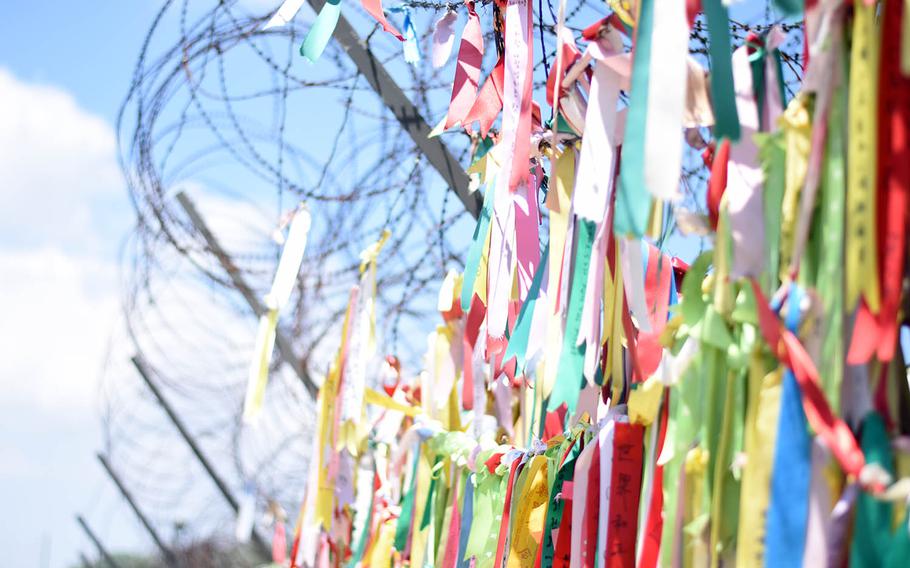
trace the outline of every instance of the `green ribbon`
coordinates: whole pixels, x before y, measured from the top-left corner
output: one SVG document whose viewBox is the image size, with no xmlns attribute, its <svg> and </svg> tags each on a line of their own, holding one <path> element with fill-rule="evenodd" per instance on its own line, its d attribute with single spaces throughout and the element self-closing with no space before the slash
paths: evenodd
<svg viewBox="0 0 910 568">
<path fill-rule="evenodd" d="M 840 408 L 840 395 L 844 366 L 843 316 L 845 308 L 844 249 L 846 182 L 846 148 L 844 128 L 846 121 L 846 98 L 845 87 L 843 83 L 835 90 L 829 114 L 827 144 L 821 183 L 821 206 L 816 227 L 819 235 L 814 239 L 819 259 L 816 287 L 824 309 L 823 335 L 819 370 L 823 389 L 832 408 Z"/>
<path fill-rule="evenodd" d="M 300 54 L 314 64 L 320 58 L 334 31 L 341 13 L 340 0 L 327 0 L 323 6 L 308 33 L 300 49 Z"/>
<path fill-rule="evenodd" d="M 596 228 L 596 223 L 578 218 L 576 222 L 576 233 L 574 265 L 563 343 L 558 364 L 558 369 L 554 386 L 548 402 L 548 411 L 554 411 L 564 403 L 568 406 L 568 416 L 574 415 L 583 379 L 583 367 L 586 344 L 577 345 L 577 338 L 582 319 L 591 254 Z"/>
<path fill-rule="evenodd" d="M 355 568 L 360 562 L 365 551 L 366 545 L 370 535 L 370 524 L 373 514 L 375 501 L 372 497 L 370 500 L 370 505 L 367 513 L 363 531 L 362 531 L 357 545 L 350 560 L 347 564 L 347 568 Z M 373 474 L 375 475 L 375 464 L 374 466 Z M 398 528 L 396 525 L 396 539 Z"/>
<path fill-rule="evenodd" d="M 508 474 L 489 473 L 485 465 L 486 460 L 493 454 L 492 450 L 479 453 L 476 460 L 478 467 L 475 475 L 475 490 L 473 498 L 473 520 L 463 559 L 476 558 L 475 568 L 492 568 L 498 539 L 498 525 L 503 508 Z"/>
<path fill-rule="evenodd" d="M 562 521 L 566 498 L 560 495 L 566 481 L 574 479 L 575 460 L 580 452 L 581 443 L 576 441 L 569 454 L 550 485 L 550 496 L 545 520 L 541 556 L 541 566 L 552 566 L 555 553 L 555 543 L 553 537 L 553 531 L 559 528 Z M 548 472 L 557 468 L 563 452 L 558 452 L 549 465 Z"/>
<path fill-rule="evenodd" d="M 410 479 L 411 485 L 404 496 L 402 504 L 402 510 L 397 522 L 394 544 L 396 550 L 403 551 L 407 544 L 411 526 L 411 521 L 414 511 L 418 467 L 420 458 L 420 453 L 415 451 L 414 462 Z"/>
<path fill-rule="evenodd" d="M 764 208 L 765 230 L 765 270 L 761 279 L 762 288 L 765 294 L 769 295 L 777 289 L 780 260 L 780 252 L 782 204 L 785 186 L 786 172 L 785 168 L 786 160 L 783 132 L 778 130 L 771 134 L 758 133 L 754 136 L 758 145 L 764 180 L 762 195 Z"/>
<path fill-rule="evenodd" d="M 649 82 L 649 75 L 651 60 L 651 41 L 654 13 L 654 0 L 641 0 L 640 10 L 634 49 L 634 56 L 629 107 L 625 140 L 622 151 L 619 185 L 616 197 L 614 213 L 614 230 L 617 235 L 622 236 L 629 234 L 640 237 L 644 234 L 651 209 L 651 197 L 646 188 L 644 170 Z M 613 109 L 606 109 L 607 113 Z"/>
<path fill-rule="evenodd" d="M 495 191 L 495 180 L 489 184 L 484 196 L 483 206 L 473 234 L 472 243 L 467 254 L 461 293 L 461 302 L 462 310 L 466 312 L 470 309 L 473 297 L 473 290 L 478 273 L 483 251 L 487 241 L 493 208 L 493 195 Z"/>
<path fill-rule="evenodd" d="M 520 374 L 524 372 L 526 363 L 527 349 L 535 307 L 540 296 L 540 290 L 548 258 L 549 245 L 547 245 L 542 254 L 525 301 L 522 305 L 507 346 L 503 361 L 507 361 L 515 356 L 517 362 L 516 373 Z"/>
<path fill-rule="evenodd" d="M 863 491 L 857 498 L 856 513 L 852 547 L 850 553 L 850 568 L 870 568 L 883 566 L 891 548 L 892 540 L 891 524 L 893 516 L 893 504 L 882 501 Z M 876 412 L 871 412 L 863 422 L 861 440 L 861 445 L 867 464 L 876 463 L 892 474 L 894 473 L 892 452 L 883 419 Z M 907 525 L 902 525 L 897 530 L 907 533 Z M 902 565 L 906 566 L 907 556 Z"/>
<path fill-rule="evenodd" d="M 731 56 L 732 51 L 729 30 L 729 20 L 728 11 L 721 0 L 703 0 L 703 6 L 706 17 L 709 37 L 709 53 L 711 64 L 711 78 L 710 85 L 715 117 L 714 137 L 718 140 L 725 137 L 736 143 L 740 138 L 741 130 L 736 105 Z"/>
</svg>

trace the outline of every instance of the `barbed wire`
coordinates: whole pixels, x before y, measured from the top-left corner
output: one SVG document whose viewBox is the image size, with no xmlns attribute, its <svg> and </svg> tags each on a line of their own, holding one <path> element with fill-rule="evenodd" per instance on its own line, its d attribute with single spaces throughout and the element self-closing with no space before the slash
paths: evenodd
<svg viewBox="0 0 910 568">
<path fill-rule="evenodd" d="M 240 0 L 165 0 L 145 38 L 117 125 L 121 164 L 137 217 L 135 231 L 123 255 L 125 338 L 112 348 L 103 388 L 105 444 L 110 458 L 160 527 L 181 524 L 180 538 L 198 543 L 230 533 L 231 512 L 221 502 L 127 362 L 130 355 L 138 352 L 235 492 L 251 481 L 256 485 L 260 509 L 270 500 L 293 512 L 302 496 L 313 432 L 314 404 L 292 372 L 275 359 L 262 422 L 244 427 L 241 416 L 247 369 L 253 349 L 256 320 L 215 256 L 173 198 L 179 190 L 190 195 L 257 295 L 267 291 L 281 247 L 270 238 L 283 216 L 303 199 L 314 217 L 307 252 L 288 312 L 279 322 L 311 376 L 324 374 L 338 343 L 339 328 L 351 287 L 358 281 L 359 252 L 389 227 L 393 233 L 381 255 L 377 278 L 379 325 L 385 350 L 398 354 L 412 374 L 419 371 L 425 335 L 436 323 L 435 290 L 448 268 L 460 268 L 474 224 L 392 115 L 333 41 L 317 64 L 306 64 L 296 51 L 308 28 L 305 14 L 283 28 L 262 30 L 271 13 L 250 14 Z M 448 66 L 404 63 L 400 43 L 382 32 L 361 6 L 346 2 L 343 13 L 431 125 L 447 112 L 457 44 Z M 465 2 L 404 1 L 397 4 L 411 11 L 424 53 L 428 52 L 437 11 L 465 11 Z M 688 150 L 684 180 L 686 208 L 699 209 L 707 174 L 696 152 Z M 567 26 L 576 33 L 609 12 L 602 3 L 579 0 L 567 11 Z M 552 3 L 535 19 L 540 51 L 553 61 L 555 46 Z M 472 142 L 464 132 L 441 135 L 466 168 Z M 689 46 L 696 57 L 708 50 L 704 26 L 696 21 Z M 741 43 L 747 31 L 767 31 L 767 22 L 754 25 L 731 23 L 735 43 Z M 491 0 L 475 2 L 487 31 L 494 14 Z M 798 81 L 799 56 L 790 44 L 786 61 L 793 65 L 789 85 Z M 535 85 L 540 96 L 546 69 L 535 67 Z M 486 49 L 484 69 L 491 70 L 498 50 Z M 800 28 L 784 23 L 784 30 L 795 37 Z M 487 46 L 497 42 L 492 31 L 485 33 Z"/>
</svg>

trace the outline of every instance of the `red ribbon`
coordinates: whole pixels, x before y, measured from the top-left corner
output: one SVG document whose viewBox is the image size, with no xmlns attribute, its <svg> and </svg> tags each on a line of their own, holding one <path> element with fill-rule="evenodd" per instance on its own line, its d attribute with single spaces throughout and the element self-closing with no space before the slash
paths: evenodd
<svg viewBox="0 0 910 568">
<path fill-rule="evenodd" d="M 446 130 L 457 123 L 466 124 L 466 118 L 476 97 L 480 76 L 480 69 L 483 57 L 483 38 L 479 18 L 474 8 L 473 2 L 469 1 L 466 4 L 468 11 L 468 20 L 464 28 L 459 49 L 451 99 L 445 125 Z"/>
<path fill-rule="evenodd" d="M 639 561 L 639 568 L 655 568 L 658 564 L 663 526 L 663 465 L 656 465 L 654 469 L 650 506 L 647 514 L 642 552 Z M 669 391 L 661 407 L 658 443 L 655 456 L 660 456 L 663 449 L 667 428 L 669 412 Z"/>
<path fill-rule="evenodd" d="M 879 313 L 874 315 L 863 300 L 858 311 L 848 357 L 848 364 L 864 364 L 875 354 L 880 361 L 887 362 L 893 358 L 897 342 L 898 323 L 897 318 L 900 306 L 905 257 L 907 212 L 910 201 L 910 97 L 910 80 L 902 74 L 900 67 L 901 26 L 904 2 L 886 2 L 884 9 L 882 36 L 878 115 L 878 165 L 877 210 L 881 304 Z"/>
<path fill-rule="evenodd" d="M 464 410 L 473 410 L 473 352 L 478 339 L 480 327 L 486 312 L 486 307 L 476 293 L 472 298 L 472 302 L 468 314 L 463 337 L 463 379 L 462 402 Z"/>
<path fill-rule="evenodd" d="M 711 166 L 711 173 L 707 195 L 707 205 L 712 226 L 716 229 L 719 217 L 720 206 L 720 202 L 727 185 L 727 169 L 730 152 L 730 141 L 724 137 L 721 141 L 716 151 L 712 157 Z"/>
<path fill-rule="evenodd" d="M 515 480 L 519 471 L 522 469 L 523 465 L 520 458 L 516 458 L 511 465 L 504 502 L 494 566 L 503 566 L 506 541 L 508 541 L 509 536 L 511 504 Z"/>
<path fill-rule="evenodd" d="M 553 92 L 557 79 L 560 83 L 560 97 L 565 90 L 561 84 L 567 73 L 581 56 L 581 53 L 573 41 L 573 43 L 562 43 L 561 48 L 562 58 L 559 76 L 557 78 L 557 69 L 555 64 L 547 78 L 546 91 L 546 99 L 551 108 L 554 104 L 553 97 Z M 603 19 L 594 25 L 600 26 L 603 22 Z"/>
<path fill-rule="evenodd" d="M 585 505 L 585 512 L 582 525 L 581 567 L 586 568 L 591 568 L 595 567 L 596 548 L 598 537 L 598 525 L 600 486 L 600 458 L 601 450 L 599 446 L 594 448 L 590 466 Z M 595 439 L 591 443 L 598 444 Z"/>
<path fill-rule="evenodd" d="M 464 127 L 470 132 L 474 122 L 480 122 L 480 133 L 483 138 L 487 137 L 488 133 L 502 108 L 503 104 L 504 60 L 500 58 L 480 90 L 476 99 L 462 122 Z"/>
<path fill-rule="evenodd" d="M 777 354 L 780 361 L 792 370 L 800 388 L 804 411 L 809 423 L 818 436 L 822 438 L 840 464 L 846 474 L 858 476 L 865 463 L 863 454 L 849 428 L 844 421 L 834 415 L 819 385 L 818 372 L 813 361 L 795 335 L 791 332 L 782 328 L 778 319 L 771 310 L 756 280 L 752 279 L 751 283 L 755 295 L 761 331 L 766 341 Z"/>
<path fill-rule="evenodd" d="M 381 0 L 361 0 L 363 8 L 382 26 L 383 30 L 389 33 L 395 37 L 400 41 L 404 41 L 405 39 L 397 29 L 389 23 L 385 16 Z"/>
<path fill-rule="evenodd" d="M 604 565 L 608 568 L 635 568 L 636 536 L 642 475 L 643 445 L 643 429 L 641 425 L 617 422 L 614 426 L 613 452 L 611 472 L 610 497 L 606 546 L 604 553 Z"/>
<path fill-rule="evenodd" d="M 647 333 L 643 332 L 639 334 L 637 347 L 642 376 L 646 378 L 651 376 L 658 368 L 663 352 L 663 347 L 660 342 L 660 337 L 666 325 L 668 314 L 670 290 L 673 274 L 673 270 L 669 257 L 662 254 L 659 249 L 649 244 L 649 254 L 645 284 L 645 293 L 649 319 L 652 331 Z"/>
</svg>

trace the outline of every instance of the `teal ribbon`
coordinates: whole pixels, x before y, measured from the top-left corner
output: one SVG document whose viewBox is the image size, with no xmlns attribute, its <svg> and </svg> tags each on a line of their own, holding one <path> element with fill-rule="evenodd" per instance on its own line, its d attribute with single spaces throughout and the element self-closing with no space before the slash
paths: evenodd
<svg viewBox="0 0 910 568">
<path fill-rule="evenodd" d="M 525 301 L 522 305 L 512 333 L 510 337 L 503 361 L 507 361 L 515 356 L 517 364 L 516 374 L 523 373 L 525 369 L 528 344 L 535 307 L 540 295 L 540 290 L 547 263 L 549 248 L 547 244 L 541 257 Z"/>
<path fill-rule="evenodd" d="M 493 210 L 493 195 L 495 191 L 495 181 L 489 184 L 484 196 L 483 206 L 475 228 L 471 244 L 466 259 L 461 294 L 461 302 L 462 310 L 466 312 L 470 309 L 473 297 L 473 291 L 479 268 L 479 264 L 482 257 L 483 249 L 486 243 Z"/>
<path fill-rule="evenodd" d="M 893 538 L 891 527 L 893 515 L 893 504 L 879 500 L 864 491 L 858 496 L 853 538 L 854 546 L 850 547 L 850 568 L 872 568 L 886 565 Z M 877 412 L 871 412 L 865 419 L 862 426 L 861 445 L 867 463 L 876 463 L 890 473 L 894 472 L 892 451 L 883 420 Z M 901 525 L 897 530 L 907 533 L 907 525 Z M 910 557 L 904 557 L 905 566 Z"/>
<path fill-rule="evenodd" d="M 651 195 L 646 189 L 644 176 L 645 136 L 646 131 L 651 51 L 651 41 L 654 11 L 654 0 L 642 0 L 635 44 L 629 108 L 627 119 L 626 135 L 622 150 L 620 176 L 615 205 L 614 232 L 620 236 L 632 234 L 639 238 L 645 233 L 651 206 Z"/>
<path fill-rule="evenodd" d="M 552 533 L 559 528 L 563 517 L 566 499 L 561 494 L 566 481 L 574 479 L 574 474 L 576 459 L 580 451 L 581 444 L 578 440 L 573 446 L 564 463 L 557 473 L 551 487 L 545 522 L 541 555 L 541 566 L 552 566 L 555 554 L 555 544 Z M 556 454 L 556 460 L 551 463 L 551 467 L 556 467 L 561 456 Z"/>
<path fill-rule="evenodd" d="M 340 0 L 327 0 L 324 4 L 306 37 L 300 49 L 300 54 L 314 64 L 320 58 L 334 31 L 341 13 Z"/>
<path fill-rule="evenodd" d="M 586 344 L 576 345 L 584 307 L 591 253 L 596 230 L 596 223 L 578 218 L 576 222 L 576 243 L 573 274 L 563 342 L 555 384 L 548 402 L 548 411 L 554 411 L 564 403 L 568 406 L 568 416 L 574 415 L 583 378 L 583 366 Z"/>
<path fill-rule="evenodd" d="M 411 526 L 411 521 L 414 511 L 417 475 L 419 461 L 420 457 L 419 452 L 415 452 L 411 478 L 411 486 L 405 494 L 402 504 L 402 511 L 397 523 L 394 544 L 396 550 L 403 551 L 407 544 Z"/>
<path fill-rule="evenodd" d="M 703 5 L 706 17 L 709 36 L 709 53 L 711 64 L 711 94 L 714 105 L 715 123 L 714 135 L 717 140 L 725 137 L 734 142 L 740 140 L 741 130 L 736 105 L 732 66 L 728 11 L 721 0 L 704 0 Z"/>
<path fill-rule="evenodd" d="M 772 0 L 771 3 L 774 8 L 781 16 L 788 17 L 795 17 L 803 14 L 804 8 L 804 4 L 803 0 Z"/>
<path fill-rule="evenodd" d="M 375 500 L 371 497 L 370 503 L 363 530 L 355 550 L 354 551 L 350 560 L 346 565 L 346 568 L 355 568 L 360 562 L 365 551 L 366 545 L 370 535 L 370 525 L 373 515 Z M 374 466 L 373 474 L 375 475 L 375 464 Z M 396 533 L 398 527 L 396 525 Z"/>
</svg>

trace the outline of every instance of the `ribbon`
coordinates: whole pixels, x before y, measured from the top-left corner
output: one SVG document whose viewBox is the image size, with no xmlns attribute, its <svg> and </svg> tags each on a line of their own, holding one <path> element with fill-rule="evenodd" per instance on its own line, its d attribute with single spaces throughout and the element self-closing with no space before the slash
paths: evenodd
<svg viewBox="0 0 910 568">
<path fill-rule="evenodd" d="M 644 158 L 644 185 L 654 198 L 666 201 L 674 201 L 679 198 L 680 172 L 682 157 L 682 129 L 687 96 L 687 65 L 689 37 L 685 3 L 679 1 L 661 3 L 660 8 L 654 10 L 649 50 L 650 60 L 646 62 L 647 66 L 646 114 Z"/>
<path fill-rule="evenodd" d="M 421 59 L 420 49 L 418 39 L 417 31 L 412 19 L 410 9 L 404 9 L 405 16 L 403 24 L 404 31 L 403 58 L 406 62 L 412 65 L 417 65 Z"/>
<path fill-rule="evenodd" d="M 453 11 L 447 11 L 444 15 L 435 22 L 434 27 L 431 59 L 433 68 L 437 69 L 445 65 L 449 58 L 454 44 L 454 25 L 457 20 L 457 13 Z M 469 13 L 469 22 L 470 20 L 470 11 Z"/>
<path fill-rule="evenodd" d="M 660 544 L 664 521 L 664 496 L 663 492 L 664 466 L 657 463 L 656 457 L 661 455 L 666 441 L 669 419 L 670 400 L 668 395 L 663 401 L 660 412 L 659 423 L 651 426 L 652 433 L 657 429 L 657 445 L 650 448 L 652 455 L 649 459 L 652 473 L 648 497 L 642 510 L 645 515 L 645 522 L 640 525 L 638 537 L 638 561 L 637 566 L 641 568 L 654 568 L 658 565 L 660 550 Z"/>
<path fill-rule="evenodd" d="M 669 257 L 663 254 L 655 247 L 648 245 L 649 254 L 645 279 L 645 288 L 646 316 L 650 324 L 650 331 L 639 333 L 637 346 L 640 366 L 644 377 L 650 377 L 657 369 L 662 357 L 663 347 L 660 342 L 660 337 L 664 330 L 668 318 L 671 287 L 673 279 L 673 272 Z"/>
<path fill-rule="evenodd" d="M 269 21 L 261 29 L 266 30 L 277 27 L 281 27 L 291 22 L 304 4 L 306 0 L 285 0 Z"/>
<path fill-rule="evenodd" d="M 384 31 L 392 35 L 400 41 L 406 41 L 403 35 L 388 22 L 384 12 L 381 0 L 361 0 L 362 7 L 380 24 Z"/>
<path fill-rule="evenodd" d="M 507 179 L 504 171 L 497 179 L 493 201 L 493 216 L 490 228 L 489 262 L 488 266 L 487 331 L 489 339 L 503 343 L 508 321 L 508 309 L 511 297 L 513 279 L 517 260 L 515 253 L 515 208 L 511 193 L 503 180 Z M 499 353 L 500 347 L 488 351 L 488 355 Z"/>
<path fill-rule="evenodd" d="M 585 530 L 586 509 L 591 506 L 587 499 L 589 485 L 599 483 L 599 450 L 596 440 L 592 440 L 583 450 L 576 461 L 572 490 L 572 498 L 571 525 L 574 529 L 570 536 L 570 568 L 578 568 L 582 565 L 582 545 L 584 537 L 587 534 Z M 591 472 L 598 470 L 598 481 L 591 480 Z M 597 465 L 593 461 L 596 455 L 598 458 Z"/>
<path fill-rule="evenodd" d="M 484 48 L 484 44 L 479 17 L 474 8 L 473 2 L 469 1 L 466 5 L 468 12 L 468 20 L 463 31 L 457 59 L 456 67 L 451 98 L 445 125 L 446 130 L 459 123 L 465 126 L 471 124 L 465 119 L 476 99 Z"/>
<path fill-rule="evenodd" d="M 565 520 L 571 518 L 571 490 L 572 480 L 574 476 L 576 459 L 579 452 L 579 445 L 575 439 L 571 444 L 564 457 L 563 462 L 559 466 L 550 491 L 550 499 L 548 504 L 544 529 L 543 541 L 540 548 L 540 566 L 556 566 L 556 546 L 559 539 L 567 542 L 571 528 Z M 567 557 L 563 563 L 568 564 Z"/>
<path fill-rule="evenodd" d="M 883 20 L 878 110 L 878 172 L 877 191 L 878 215 L 879 279 L 881 294 L 881 307 L 877 317 L 866 303 L 861 304 L 857 317 L 847 363 L 857 364 L 868 361 L 874 353 L 880 361 L 887 362 L 893 359 L 897 336 L 897 315 L 900 307 L 905 258 L 907 215 L 910 204 L 910 78 L 902 75 L 899 67 L 901 22 L 904 15 L 904 2 L 896 1 L 885 4 Z"/>
<path fill-rule="evenodd" d="M 550 397 L 558 371 L 558 361 L 563 341 L 563 305 L 559 302 L 565 295 L 560 293 L 563 282 L 562 269 L 567 256 L 571 256 L 571 236 L 569 232 L 570 220 L 570 209 L 574 188 L 576 153 L 571 145 L 555 158 L 551 157 L 552 175 L 555 180 L 554 187 L 547 194 L 546 205 L 549 211 L 549 238 L 548 243 L 549 259 L 547 293 L 548 305 L 547 314 L 549 315 L 546 327 L 545 366 L 543 379 L 540 385 L 542 398 Z"/>
<path fill-rule="evenodd" d="M 503 107 L 504 76 L 505 70 L 504 59 L 500 58 L 481 88 L 469 111 L 462 121 L 464 128 L 469 129 L 476 122 L 480 122 L 480 136 L 486 138 L 500 111 Z"/>
<path fill-rule="evenodd" d="M 854 7 L 847 118 L 850 134 L 847 138 L 847 231 L 844 275 L 846 279 L 845 303 L 848 311 L 855 308 L 861 294 L 873 313 L 879 310 L 878 280 L 874 277 L 878 272 L 878 259 L 876 253 L 875 215 L 876 207 L 876 163 L 878 87 L 879 31 L 875 21 L 875 6 L 860 2 Z"/>
<path fill-rule="evenodd" d="M 846 474 L 858 477 L 864 463 L 864 458 L 848 426 L 833 414 L 819 386 L 818 372 L 811 358 L 792 332 L 778 329 L 779 323 L 767 303 L 756 282 L 752 279 L 751 284 L 756 297 L 760 328 L 768 345 L 780 349 L 781 362 L 791 369 L 800 389 L 803 402 L 804 412 L 809 424 L 817 434 L 823 438 Z"/>
<path fill-rule="evenodd" d="M 626 130 L 627 134 L 622 154 L 619 184 L 615 203 L 614 222 L 614 230 L 617 236 L 632 235 L 640 238 L 644 233 L 651 207 L 651 199 L 648 193 L 642 189 L 646 187 L 645 170 L 647 116 L 649 96 L 649 67 L 651 60 L 651 48 L 655 7 L 655 0 L 641 0 L 639 7 L 639 14 L 634 45 L 629 112 Z"/>
<path fill-rule="evenodd" d="M 722 0 L 702 0 L 706 18 L 709 37 L 709 54 L 712 72 L 710 84 L 715 118 L 714 135 L 716 139 L 727 138 L 734 142 L 739 141 L 741 134 L 736 99 L 732 66 L 728 10 Z"/>
<path fill-rule="evenodd" d="M 737 110 L 743 137 L 731 145 L 729 161 L 727 165 L 725 194 L 733 246 L 731 277 L 737 279 L 743 276 L 758 276 L 764 268 L 764 220 L 761 195 L 762 174 L 758 161 L 758 149 L 753 139 L 753 134 L 759 130 L 759 114 L 753 90 L 753 75 L 748 45 L 742 45 L 732 55 L 732 67 Z"/>
<path fill-rule="evenodd" d="M 363 421 L 363 407 L 366 378 L 366 368 L 376 351 L 375 327 L 376 277 L 378 255 L 390 236 L 390 232 L 386 229 L 377 241 L 360 252 L 361 263 L 360 268 L 361 277 L 355 302 L 351 309 L 354 316 L 352 321 L 350 355 L 346 360 L 345 380 L 342 385 L 339 401 L 341 423 L 338 444 L 346 448 L 352 456 L 357 456 Z"/>
<path fill-rule="evenodd" d="M 530 3 L 526 0 L 508 0 L 505 11 L 505 75 L 503 101 L 502 142 L 507 158 L 503 169 L 506 174 L 502 179 L 511 192 L 519 186 L 527 184 L 529 172 L 528 163 L 530 156 L 531 116 L 533 77 L 532 66 L 533 38 L 532 11 Z"/>
<path fill-rule="evenodd" d="M 844 129 L 847 117 L 845 85 L 841 84 L 836 87 L 830 109 L 827 141 L 823 168 L 819 220 L 817 227 L 820 242 L 815 245 L 819 258 L 816 285 L 823 309 L 823 322 L 820 328 L 822 335 L 821 353 L 818 359 L 820 375 L 825 396 L 832 408 L 840 408 L 841 385 L 843 376 L 845 350 L 843 333 L 845 308 L 844 295 L 844 241 L 845 197 L 847 190 L 845 180 L 846 133 Z"/>
<path fill-rule="evenodd" d="M 590 253 L 593 245 L 595 226 L 592 222 L 579 220 L 577 224 L 577 235 L 575 253 L 575 268 L 572 277 L 572 288 L 569 298 L 566 325 L 555 385 L 549 400 L 547 410 L 554 411 L 564 402 L 567 406 L 569 416 L 574 414 L 582 381 L 585 344 L 578 346 L 576 340 L 580 328 L 585 298 L 585 291 L 590 263 Z"/>
<path fill-rule="evenodd" d="M 600 482 L 598 490 L 597 509 L 597 518 L 607 521 L 598 523 L 596 537 L 596 549 L 602 559 L 607 549 L 607 534 L 610 527 L 612 499 L 613 495 L 611 489 L 614 480 L 613 471 L 614 449 L 614 436 L 619 424 L 619 417 L 609 411 L 604 423 L 597 434 L 597 441 L 600 452 L 599 476 Z"/>
<path fill-rule="evenodd" d="M 636 539 L 636 531 L 638 523 L 640 493 L 642 478 L 642 462 L 643 428 L 639 425 L 617 422 L 613 437 L 612 466 L 610 472 L 611 478 L 609 486 L 609 513 L 607 517 L 608 530 L 605 548 L 602 553 L 604 557 L 604 566 L 611 568 L 622 568 L 635 565 Z"/>
<path fill-rule="evenodd" d="M 504 555 L 507 548 L 510 534 L 510 521 L 512 506 L 512 502 L 514 498 L 514 488 L 516 484 L 516 476 L 524 467 L 524 463 L 520 458 L 516 458 L 509 467 L 509 473 L 503 505 L 500 527 L 499 526 L 494 565 L 501 568 L 505 559 Z"/>
<path fill-rule="evenodd" d="M 279 314 L 288 302 L 299 272 L 307 242 L 307 238 L 311 223 L 310 213 L 302 204 L 297 210 L 291 222 L 287 238 L 278 265 L 270 292 L 265 298 L 266 313 L 260 315 L 259 324 L 253 358 L 250 367 L 243 413 L 244 422 L 249 424 L 256 421 L 261 412 L 268 379 L 269 365 L 274 347 Z"/>
<path fill-rule="evenodd" d="M 893 504 L 877 500 L 874 496 L 862 492 L 857 498 L 853 540 L 850 556 L 850 567 L 869 568 L 885 565 L 892 539 L 891 529 L 893 516 Z M 873 411 L 863 420 L 862 433 L 862 447 L 867 463 L 878 465 L 892 475 L 894 471 L 893 458 L 889 440 L 882 417 Z M 905 525 L 897 529 L 906 532 L 908 527 Z"/>
<path fill-rule="evenodd" d="M 600 224 L 605 221 L 614 178 L 614 163 L 617 141 L 617 107 L 620 89 L 626 86 L 628 75 L 619 70 L 627 59 L 627 55 L 610 53 L 598 40 L 590 43 L 586 51 L 586 57 L 592 57 L 595 62 L 585 119 L 585 126 L 574 193 L 572 199 L 572 209 L 580 218 Z"/>
<path fill-rule="evenodd" d="M 719 219 L 721 200 L 726 189 L 729 169 L 730 140 L 725 138 L 720 140 L 716 153 L 712 156 L 711 165 L 711 172 L 706 197 L 708 212 L 712 225 L 716 230 Z"/>
<path fill-rule="evenodd" d="M 524 374 L 527 362 L 528 342 L 530 337 L 532 322 L 537 309 L 536 305 L 540 295 L 540 289 L 547 264 L 550 247 L 546 246 L 542 255 L 526 298 L 522 305 L 503 358 L 506 360 L 516 357 L 516 374 Z"/>
<path fill-rule="evenodd" d="M 463 311 L 467 311 L 471 306 L 473 297 L 484 249 L 489 247 L 490 224 L 493 214 L 493 196 L 495 192 L 495 183 L 489 186 L 485 192 L 483 206 L 475 228 L 471 244 L 466 258 L 463 283 L 461 291 L 461 306 Z M 480 298 L 486 298 L 485 292 Z"/>
<path fill-rule="evenodd" d="M 779 415 L 782 373 L 776 370 L 766 374 L 761 359 L 754 357 L 750 364 L 748 383 L 748 402 L 744 443 L 747 459 L 742 475 L 739 533 L 737 540 L 737 565 L 747 565 L 752 562 L 761 562 L 764 557 L 767 510 L 776 443 L 777 429 L 766 426 L 779 424 Z"/>
<path fill-rule="evenodd" d="M 543 538 L 544 525 L 548 499 L 548 462 L 546 457 L 541 454 L 530 458 L 527 468 L 526 479 L 520 493 L 521 495 L 513 522 L 513 528 L 510 540 L 510 549 L 506 567 L 511 568 L 521 568 L 533 565 Z"/>
<path fill-rule="evenodd" d="M 341 13 L 340 0 L 326 0 L 326 1 L 312 25 L 300 49 L 300 54 L 312 63 L 315 63 L 320 58 L 334 31 Z"/>
</svg>

